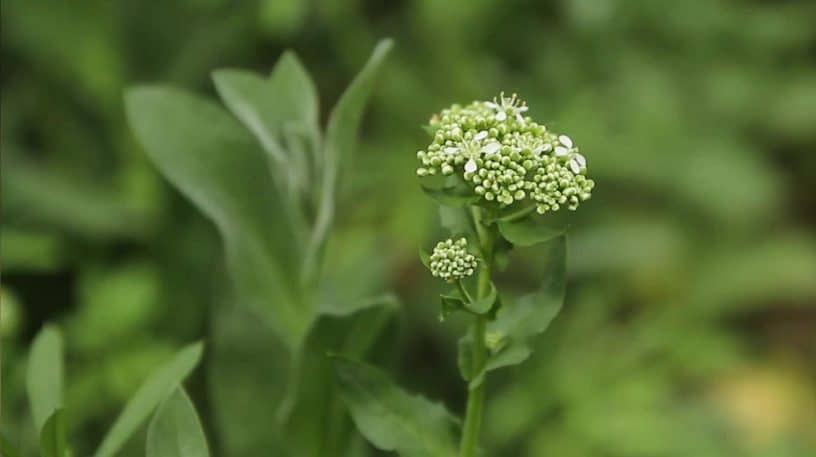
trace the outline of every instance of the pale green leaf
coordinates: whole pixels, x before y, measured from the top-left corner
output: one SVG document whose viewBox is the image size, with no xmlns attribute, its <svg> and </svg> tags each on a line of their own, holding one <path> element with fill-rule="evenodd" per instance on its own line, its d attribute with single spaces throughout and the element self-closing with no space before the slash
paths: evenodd
<svg viewBox="0 0 816 457">
<path fill-rule="evenodd" d="M 335 194 L 338 183 L 341 159 L 347 161 L 351 159 L 351 155 L 356 146 L 356 139 L 361 122 L 364 108 L 371 93 L 380 70 L 393 45 L 393 40 L 385 39 L 378 43 L 366 64 L 342 95 L 330 114 L 323 149 L 322 174 L 320 182 L 321 191 L 317 216 L 307 252 L 306 265 L 307 276 L 317 268 L 319 257 L 334 217 Z"/>
<path fill-rule="evenodd" d="M 201 343 L 195 343 L 182 349 L 170 360 L 154 371 L 149 378 L 145 381 L 131 398 L 110 429 L 94 455 L 98 457 L 113 457 L 162 401 L 164 401 L 193 370 L 200 360 L 203 348 Z"/>
<path fill-rule="evenodd" d="M 151 159 L 170 182 L 174 185 L 216 224 L 224 242 L 228 269 L 241 302 L 260 313 L 289 348 L 298 347 L 313 317 L 313 311 L 301 297 L 298 289 L 300 252 L 291 219 L 284 216 L 287 212 L 284 200 L 268 175 L 266 158 L 247 131 L 233 118 L 215 104 L 180 90 L 164 87 L 141 87 L 127 92 L 126 105 L 130 125 Z"/>
<path fill-rule="evenodd" d="M 49 416 L 42 428 L 40 434 L 40 448 L 43 457 L 65 457 L 67 449 L 65 416 L 64 409 L 58 408 Z"/>
<path fill-rule="evenodd" d="M 193 405 L 183 388 L 179 387 L 167 398 L 160 405 L 149 425 L 147 434 L 146 449 L 146 457 L 209 457 L 209 452 L 206 439 L 199 418 Z"/>
<path fill-rule="evenodd" d="M 336 356 L 334 362 L 343 397 L 360 432 L 377 448 L 388 451 L 395 451 L 404 457 L 450 457 L 456 455 L 456 446 L 452 432 L 458 422 L 444 407 L 419 396 L 412 395 L 395 386 L 386 374 L 378 369 L 346 357 Z"/>
<path fill-rule="evenodd" d="M 52 413 L 63 406 L 63 385 L 64 381 L 63 352 L 63 342 L 61 333 L 57 327 L 51 325 L 47 325 L 42 328 L 33 341 L 28 362 L 26 378 L 26 386 L 32 414 L 37 431 L 41 430 Z"/>
</svg>

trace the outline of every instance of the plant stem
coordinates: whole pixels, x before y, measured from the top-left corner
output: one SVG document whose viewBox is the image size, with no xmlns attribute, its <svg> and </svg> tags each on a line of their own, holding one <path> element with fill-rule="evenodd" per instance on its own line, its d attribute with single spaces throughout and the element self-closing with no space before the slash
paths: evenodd
<svg viewBox="0 0 816 457">
<path fill-rule="evenodd" d="M 481 421 L 484 406 L 485 388 L 486 382 L 482 381 L 477 387 L 469 390 L 465 419 L 460 447 L 460 457 L 474 457 L 478 446 Z M 493 256 L 494 234 L 481 223 L 482 217 L 479 209 L 474 207 L 471 212 L 481 247 L 484 262 L 479 271 L 477 298 L 483 298 L 489 295 Z M 485 316 L 475 316 L 473 326 L 472 360 L 474 372 L 481 371 L 487 357 L 487 350 L 485 344 L 486 320 Z"/>
</svg>

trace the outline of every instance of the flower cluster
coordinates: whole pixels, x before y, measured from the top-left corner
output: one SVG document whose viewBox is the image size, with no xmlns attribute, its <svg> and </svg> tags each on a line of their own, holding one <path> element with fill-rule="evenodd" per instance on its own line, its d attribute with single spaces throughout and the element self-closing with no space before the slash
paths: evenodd
<svg viewBox="0 0 816 457">
<path fill-rule="evenodd" d="M 571 210 L 576 210 L 580 202 L 590 198 L 595 183 L 586 177 L 587 162 L 568 136 L 554 134 L 524 115 L 529 107 L 515 95 L 506 98 L 503 93 L 497 100 L 474 102 L 466 106 L 454 105 L 431 118 L 430 127 L 433 132 L 433 142 L 424 150 L 418 151 L 417 156 L 421 163 L 416 173 L 421 177 L 441 174 L 447 176 L 457 174 L 470 186 L 481 201 L 494 202 L 502 208 L 523 201 L 531 202 L 539 213 L 557 210 L 564 206 Z"/>
<path fill-rule="evenodd" d="M 478 259 L 467 251 L 467 241 L 464 237 L 456 241 L 449 239 L 437 243 L 430 257 L 429 267 L 434 277 L 438 277 L 448 282 L 453 282 L 471 276 L 474 272 L 478 264 Z"/>
</svg>

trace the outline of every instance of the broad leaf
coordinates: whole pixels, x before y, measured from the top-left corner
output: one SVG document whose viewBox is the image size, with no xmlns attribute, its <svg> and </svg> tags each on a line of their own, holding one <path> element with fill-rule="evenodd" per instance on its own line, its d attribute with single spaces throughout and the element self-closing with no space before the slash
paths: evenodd
<svg viewBox="0 0 816 457">
<path fill-rule="evenodd" d="M 114 456 L 161 402 L 165 400 L 194 369 L 200 360 L 202 353 L 202 346 L 200 342 L 188 346 L 181 350 L 169 361 L 155 370 L 130 399 L 122 412 L 116 420 L 95 453 L 95 457 L 110 457 Z"/>
<path fill-rule="evenodd" d="M 64 409 L 58 408 L 51 414 L 44 424 L 40 433 L 40 448 L 43 457 L 65 457 L 67 449 L 65 416 Z"/>
<path fill-rule="evenodd" d="M 146 447 L 146 457 L 209 457 L 209 452 L 206 439 L 199 418 L 193 405 L 183 388 L 179 387 L 167 398 L 160 405 L 149 425 L 147 434 Z"/>
<path fill-rule="evenodd" d="M 28 362 L 26 378 L 26 386 L 32 414 L 37 431 L 41 430 L 53 412 L 63 406 L 63 384 L 64 380 L 63 355 L 63 342 L 61 334 L 57 326 L 47 325 L 42 328 L 33 341 Z"/>
<path fill-rule="evenodd" d="M 480 196 L 474 193 L 471 189 L 465 186 L 459 186 L 439 188 L 435 188 L 421 184 L 422 191 L 442 205 L 453 207 L 464 207 L 474 203 L 480 199 Z"/>
<path fill-rule="evenodd" d="M 298 438 L 287 440 L 289 455 L 303 457 L 319 457 L 327 455 L 346 455 L 353 435 L 354 428 L 343 405 L 337 384 L 326 380 L 333 379 L 333 366 L 327 358 L 328 353 L 340 353 L 358 359 L 366 358 L 371 349 L 391 346 L 397 306 L 393 297 L 386 296 L 379 299 L 361 302 L 365 307 L 358 306 L 356 311 L 342 315 L 322 315 L 312 328 L 297 362 L 298 374 L 296 383 L 290 384 L 285 401 L 278 412 L 284 421 L 285 436 Z M 325 420 L 315 421 L 316 412 Z M 336 310 L 338 306 L 328 306 L 324 308 Z"/>
<path fill-rule="evenodd" d="M 387 351 L 395 332 L 387 330 L 395 326 L 396 306 L 388 296 L 373 300 L 362 300 L 357 304 L 323 305 L 324 313 L 314 323 L 294 363 L 290 363 L 290 356 L 266 329 L 253 320 L 251 316 L 229 307 L 222 308 L 215 322 L 216 333 L 212 358 L 209 366 L 216 421 L 225 455 L 271 455 L 309 457 L 321 457 L 327 455 L 351 455 L 345 452 L 357 434 L 340 398 L 336 383 L 325 381 L 334 377 L 333 368 L 326 355 L 329 351 L 345 353 L 358 358 L 368 358 Z"/>
<path fill-rule="evenodd" d="M 542 256 L 548 261 L 542 270 L 545 279 L 539 289 L 532 293 L 523 296 L 514 302 L 505 304 L 499 309 L 496 319 L 488 323 L 487 333 L 503 341 L 492 350 L 484 367 L 471 379 L 470 388 L 474 388 L 482 382 L 486 372 L 521 363 L 527 359 L 532 352 L 531 345 L 533 339 L 545 331 L 562 308 L 566 287 L 566 235 L 561 235 L 546 244 L 547 252 Z"/>
<path fill-rule="evenodd" d="M 372 91 L 381 68 L 393 45 L 393 40 L 387 39 L 379 42 L 366 64 L 342 95 L 330 113 L 323 150 L 322 174 L 320 184 L 321 191 L 317 216 L 307 252 L 306 265 L 307 276 L 317 268 L 318 259 L 334 217 L 335 194 L 338 184 L 341 160 L 350 160 L 353 152 L 365 105 Z"/>
<path fill-rule="evenodd" d="M 300 297 L 298 267 L 300 255 L 290 218 L 285 217 L 286 210 L 284 201 L 268 174 L 265 157 L 248 132 L 233 118 L 215 104 L 180 90 L 163 87 L 141 87 L 127 92 L 126 105 L 131 126 L 152 160 L 163 174 L 205 214 L 215 223 L 224 241 L 227 265 L 240 301 L 259 312 L 289 348 L 298 347 L 313 317 L 313 309 Z"/>
<path fill-rule="evenodd" d="M 458 421 L 442 406 L 419 396 L 412 395 L 395 386 L 386 374 L 380 370 L 355 360 L 340 356 L 335 356 L 334 363 L 343 397 L 360 432 L 377 448 L 388 451 L 395 451 L 404 457 L 450 457 L 456 455 L 456 446 L 452 432 Z"/>
<path fill-rule="evenodd" d="M 540 220 L 532 217 L 527 217 L 517 220 L 498 220 L 498 227 L 501 234 L 506 240 L 515 245 L 520 246 L 530 246 L 549 241 L 561 235 L 566 231 L 562 228 L 551 228 L 542 225 Z"/>
<path fill-rule="evenodd" d="M 475 235 L 475 229 L 467 208 L 446 206 L 442 205 L 439 209 L 440 222 L 442 226 L 448 230 L 452 236 L 469 235 Z"/>
</svg>

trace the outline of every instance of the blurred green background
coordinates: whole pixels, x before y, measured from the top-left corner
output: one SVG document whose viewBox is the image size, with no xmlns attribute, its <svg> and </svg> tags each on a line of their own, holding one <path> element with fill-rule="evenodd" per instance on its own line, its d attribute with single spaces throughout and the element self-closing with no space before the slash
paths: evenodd
<svg viewBox="0 0 816 457">
<path fill-rule="evenodd" d="M 167 82 L 215 96 L 209 73 L 220 67 L 244 67 L 267 73 L 283 50 L 293 48 L 315 77 L 321 96 L 322 119 L 380 37 L 392 36 L 397 42 L 372 99 L 352 168 L 353 178 L 331 249 L 335 269 L 362 258 L 371 281 L 396 291 L 404 304 L 398 346 L 391 353 L 399 382 L 462 412 L 465 392 L 456 372 L 455 342 L 461 327 L 436 321 L 438 286 L 417 260 L 417 246 L 430 246 L 440 234 L 434 205 L 417 187 L 414 153 L 429 142 L 420 126 L 434 112 L 454 102 L 493 98 L 500 91 L 517 92 L 529 101 L 531 115 L 556 131 L 569 133 L 589 159 L 589 173 L 597 182 L 594 198 L 573 216 L 569 242 L 569 282 L 566 306 L 527 364 L 491 378 L 485 432 L 491 455 L 579 457 L 743 456 L 800 457 L 816 455 L 816 5 L 810 1 L 480 0 L 315 1 L 289 0 L 83 1 L 79 2 L 3 0 L 1 37 L 2 265 L 2 428 L 6 434 L 33 443 L 23 385 L 26 349 L 44 321 L 60 323 L 67 335 L 70 422 L 78 456 L 88 452 L 147 373 L 183 343 L 202 338 L 211 342 L 225 326 L 245 336 L 239 358 L 227 369 L 237 377 L 253 370 L 271 370 L 281 361 L 251 362 L 251 351 L 274 344 L 250 316 L 221 316 L 219 304 L 225 284 L 219 241 L 212 226 L 158 175 L 128 130 L 122 107 L 123 88 L 142 82 Z M 254 455 L 252 433 L 269 420 L 270 409 L 256 406 L 266 386 L 237 381 L 217 387 L 210 357 L 192 380 L 192 392 L 217 455 L 229 455 L 230 440 L 245 443 L 244 455 Z M 238 435 L 213 412 L 212 392 L 224 388 L 245 401 L 246 438 Z"/>
</svg>

